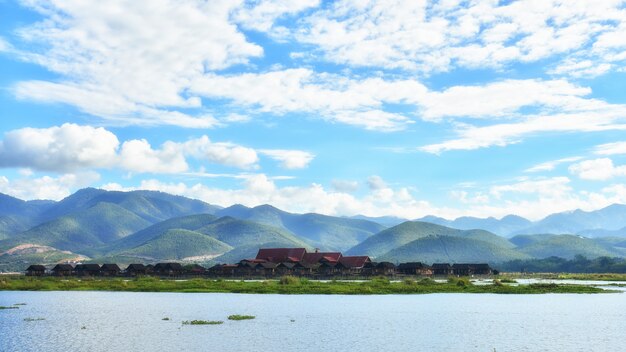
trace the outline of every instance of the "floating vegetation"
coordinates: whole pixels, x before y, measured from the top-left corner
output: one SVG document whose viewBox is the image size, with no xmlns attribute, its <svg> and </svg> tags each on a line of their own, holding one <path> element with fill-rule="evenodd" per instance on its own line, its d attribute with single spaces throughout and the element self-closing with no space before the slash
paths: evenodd
<svg viewBox="0 0 626 352">
<path fill-rule="evenodd" d="M 183 321 L 182 324 L 185 325 L 218 325 L 223 324 L 223 321 L 214 321 L 196 320 L 192 320 L 190 321 Z"/>
<path fill-rule="evenodd" d="M 40 321 L 42 321 L 46 319 L 44 318 L 24 318 L 23 320 L 27 322 Z"/>
<path fill-rule="evenodd" d="M 249 315 L 230 315 L 229 317 L 228 315 L 228 320 L 233 320 L 237 321 L 242 320 L 248 320 L 255 319 L 255 316 Z"/>
<path fill-rule="evenodd" d="M 161 319 L 164 321 L 168 321 L 171 319 L 169 317 L 165 317 Z"/>
<path fill-rule="evenodd" d="M 19 309 L 19 307 L 15 306 L 0 306 L 0 310 L 11 309 Z"/>
<path fill-rule="evenodd" d="M 88 329 L 87 328 L 86 326 L 82 326 L 81 329 L 82 330 Z"/>
<path fill-rule="evenodd" d="M 509 278 L 501 278 L 499 281 L 502 283 L 517 283 L 517 281 L 513 279 Z"/>
<path fill-rule="evenodd" d="M 18 303 L 14 304 L 14 306 L 24 306 L 28 304 L 25 303 Z"/>
</svg>

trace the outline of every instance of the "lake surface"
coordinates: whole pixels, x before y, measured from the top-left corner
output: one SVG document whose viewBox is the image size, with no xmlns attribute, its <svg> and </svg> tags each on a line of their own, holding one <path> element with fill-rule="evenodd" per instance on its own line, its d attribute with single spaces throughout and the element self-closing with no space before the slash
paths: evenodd
<svg viewBox="0 0 626 352">
<path fill-rule="evenodd" d="M 18 309 L 0 310 L 0 351 L 282 351 L 485 351 L 626 351 L 626 293 L 585 295 L 567 294 L 527 295 L 453 294 L 360 296 L 318 295 L 260 295 L 196 293 L 54 292 L 0 292 L 0 306 L 8 306 L 18 303 L 27 303 Z M 224 325 L 193 326 L 182 325 L 183 320 L 224 320 Z M 228 321 L 227 316 L 232 314 L 256 315 L 256 319 L 245 321 Z M 39 321 L 24 321 L 28 318 L 45 318 Z"/>
</svg>

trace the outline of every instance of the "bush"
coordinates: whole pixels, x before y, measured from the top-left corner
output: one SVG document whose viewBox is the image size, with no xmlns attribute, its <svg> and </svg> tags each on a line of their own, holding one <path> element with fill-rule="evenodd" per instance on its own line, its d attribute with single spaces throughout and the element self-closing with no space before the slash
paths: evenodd
<svg viewBox="0 0 626 352">
<path fill-rule="evenodd" d="M 416 281 L 410 278 L 406 278 L 403 282 L 405 285 L 412 286 L 416 285 Z"/>
<path fill-rule="evenodd" d="M 421 285 L 432 285 L 437 283 L 432 279 L 430 278 L 424 278 L 419 281 L 420 286 Z"/>
<path fill-rule="evenodd" d="M 501 280 L 497 280 L 497 279 L 493 281 L 493 285 L 496 286 L 504 286 L 504 285 Z"/>
<path fill-rule="evenodd" d="M 373 285 L 388 285 L 390 284 L 390 280 L 387 277 L 383 276 L 376 276 L 378 277 L 374 277 L 371 281 Z"/>
<path fill-rule="evenodd" d="M 280 278 L 279 283 L 281 285 L 299 285 L 301 282 L 299 278 L 292 276 L 284 276 Z"/>
</svg>

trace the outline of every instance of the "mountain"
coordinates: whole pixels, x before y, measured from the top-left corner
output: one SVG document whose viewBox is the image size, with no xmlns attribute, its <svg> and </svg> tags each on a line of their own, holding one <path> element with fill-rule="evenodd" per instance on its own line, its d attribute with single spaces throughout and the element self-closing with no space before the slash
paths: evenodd
<svg viewBox="0 0 626 352">
<path fill-rule="evenodd" d="M 622 257 L 626 256 L 626 249 L 615 246 L 609 243 L 574 235 L 525 235 L 517 236 L 511 239 L 512 243 L 517 244 L 517 250 L 536 258 L 545 258 L 553 256 L 569 259 L 573 258 L 577 255 L 582 255 L 588 258 L 595 258 L 603 256 L 614 257 Z"/>
<path fill-rule="evenodd" d="M 370 217 L 362 215 L 358 215 L 354 216 L 351 216 L 347 218 L 353 219 L 364 220 L 374 222 L 382 225 L 388 227 L 392 227 L 407 221 L 407 219 L 392 216 Z"/>
<path fill-rule="evenodd" d="M 112 191 L 90 188 L 79 190 L 79 191 L 54 204 L 46 211 L 41 215 L 43 220 L 50 220 L 87 208 L 91 207 L 96 204 L 103 202 L 115 204 L 141 217 L 151 223 L 154 223 L 176 217 L 194 214 L 206 213 L 211 214 L 215 213 L 220 208 L 201 201 L 154 191 L 132 191 L 128 192 Z"/>
<path fill-rule="evenodd" d="M 38 219 L 41 213 L 45 211 L 55 203 L 51 201 L 25 201 L 0 193 L 0 240 L 8 238 L 16 234 L 24 231 L 37 224 Z"/>
<path fill-rule="evenodd" d="M 181 229 L 169 229 L 158 236 L 135 248 L 119 253 L 123 256 L 133 256 L 141 258 L 163 260 L 187 260 L 191 259 L 204 260 L 209 260 L 230 251 L 234 248 L 212 237 L 197 232 Z"/>
<path fill-rule="evenodd" d="M 413 241 L 392 250 L 384 254 L 377 259 L 381 261 L 388 261 L 405 262 L 416 261 L 430 263 L 436 263 L 438 262 L 449 263 L 478 262 L 497 263 L 518 259 L 527 259 L 531 256 L 519 252 L 509 247 L 505 247 L 492 243 L 467 237 L 444 236 L 436 235 L 431 235 Z"/>
<path fill-rule="evenodd" d="M 106 244 L 142 229 L 150 225 L 148 221 L 129 211 L 115 204 L 100 202 L 86 209 L 69 214 L 39 225 L 31 229 L 4 241 L 0 241 L 0 248 L 10 248 L 20 244 L 33 244 L 50 246 L 59 249 L 85 254 L 97 251 L 99 246 Z"/>
<path fill-rule="evenodd" d="M 228 216 L 219 218 L 206 214 L 202 214 L 171 219 L 153 225 L 112 243 L 103 250 L 106 256 L 145 257 L 156 259 L 166 259 L 194 257 L 203 257 L 208 260 L 223 254 L 225 256 L 216 259 L 222 262 L 235 261 L 256 256 L 259 247 L 303 247 L 311 249 L 309 244 L 286 230 L 245 220 L 236 219 Z M 181 241 L 188 241 L 196 243 L 196 247 L 186 245 Z M 174 243 L 179 243 L 182 249 L 175 248 Z"/>
<path fill-rule="evenodd" d="M 466 217 L 460 217 L 454 220 L 448 220 L 443 218 L 432 216 L 428 216 L 418 219 L 418 221 L 428 222 L 448 227 L 464 230 L 481 229 L 503 236 L 509 236 L 532 225 L 531 221 L 522 217 L 514 215 L 508 215 L 500 219 L 497 219 L 493 217 L 486 218 Z"/>
<path fill-rule="evenodd" d="M 263 205 L 251 208 L 240 205 L 235 205 L 215 212 L 219 216 L 229 216 L 240 219 L 247 220 L 280 228 L 287 230 L 305 240 L 313 246 L 326 250 L 345 250 L 356 245 L 372 235 L 384 229 L 383 225 L 367 220 L 335 217 L 311 213 L 305 214 L 294 214 L 283 211 L 269 205 Z"/>
<path fill-rule="evenodd" d="M 208 214 L 197 214 L 169 219 L 150 226 L 130 235 L 118 240 L 103 248 L 103 252 L 108 253 L 118 253 L 141 245 L 163 234 L 169 230 L 174 229 L 195 230 L 207 225 L 217 220 L 216 216 Z"/>
<path fill-rule="evenodd" d="M 385 255 L 393 250 L 416 240 L 432 236 L 441 236 L 462 237 L 469 240 L 480 241 L 491 244 L 495 246 L 508 249 L 514 246 L 506 240 L 501 237 L 483 230 L 460 230 L 425 222 L 412 221 L 408 221 L 401 224 L 382 231 L 375 235 L 367 239 L 360 244 L 350 249 L 347 253 L 349 255 L 368 255 L 376 258 Z"/>
<path fill-rule="evenodd" d="M 557 234 L 575 234 L 583 231 L 600 229 L 614 231 L 626 227 L 626 205 L 614 204 L 599 210 L 589 212 L 578 210 L 553 214 L 525 229 L 516 232 L 522 234 L 550 233 Z"/>
</svg>

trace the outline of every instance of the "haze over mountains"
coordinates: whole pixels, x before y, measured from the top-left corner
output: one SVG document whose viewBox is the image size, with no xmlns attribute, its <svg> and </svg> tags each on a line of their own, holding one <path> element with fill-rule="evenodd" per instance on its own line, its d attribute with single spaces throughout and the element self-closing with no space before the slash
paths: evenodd
<svg viewBox="0 0 626 352">
<path fill-rule="evenodd" d="M 626 257 L 626 206 L 616 204 L 593 212 L 577 211 L 554 214 L 535 222 L 513 215 L 500 219 L 463 217 L 451 221 L 429 215 L 413 222 L 391 217 L 371 218 L 360 216 L 349 218 L 313 214 L 292 214 L 266 204 L 252 208 L 239 205 L 223 208 L 200 201 L 160 192 L 147 191 L 117 192 L 89 188 L 81 190 L 59 202 L 45 201 L 23 201 L 0 193 L 0 270 L 19 270 L 31 263 L 52 263 L 67 260 L 89 261 L 148 262 L 171 260 L 207 263 L 214 262 L 233 262 L 254 256 L 259 247 L 302 247 L 338 251 L 354 255 L 369 255 L 376 260 L 437 262 L 480 262 L 498 263 L 518 259 L 543 258 L 553 256 L 567 258 L 582 255 L 592 258 L 601 256 Z"/>
</svg>

